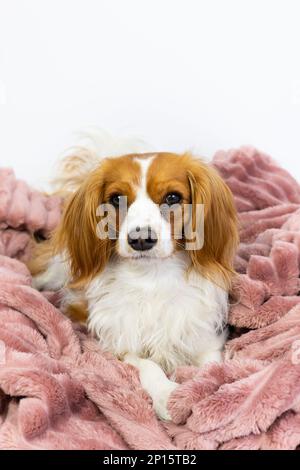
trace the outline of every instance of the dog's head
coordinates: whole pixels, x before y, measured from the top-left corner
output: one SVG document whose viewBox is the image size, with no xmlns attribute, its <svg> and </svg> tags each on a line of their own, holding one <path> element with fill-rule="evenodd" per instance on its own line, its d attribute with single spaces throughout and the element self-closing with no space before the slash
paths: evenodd
<svg viewBox="0 0 300 470">
<path fill-rule="evenodd" d="M 69 254 L 74 284 L 81 285 L 90 280 L 104 269 L 106 263 L 116 255 L 120 258 L 130 259 L 134 262 L 149 262 L 152 258 L 161 259 L 171 256 L 178 250 L 185 250 L 190 258 L 192 267 L 203 275 L 220 280 L 227 286 L 231 278 L 233 255 L 238 242 L 236 215 L 232 194 L 226 184 L 212 167 L 188 154 L 157 153 L 153 154 L 132 154 L 120 157 L 104 159 L 94 170 L 90 172 L 66 205 L 62 220 L 55 237 L 57 249 L 64 250 Z"/>
</svg>

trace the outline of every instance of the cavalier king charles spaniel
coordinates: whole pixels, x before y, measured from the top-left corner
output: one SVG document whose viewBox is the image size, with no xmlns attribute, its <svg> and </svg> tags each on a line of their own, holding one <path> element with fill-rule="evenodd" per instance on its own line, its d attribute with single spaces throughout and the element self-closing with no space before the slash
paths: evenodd
<svg viewBox="0 0 300 470">
<path fill-rule="evenodd" d="M 68 157 L 61 181 L 65 199 L 65 206 L 60 224 L 50 240 L 38 244 L 29 266 L 34 277 L 34 284 L 38 289 L 59 290 L 63 292 L 62 307 L 66 314 L 78 320 L 86 317 L 88 329 L 98 340 L 102 349 L 138 368 L 142 386 L 152 398 L 154 408 L 161 419 L 170 420 L 167 404 L 170 395 L 177 385 L 171 378 L 177 366 L 190 365 L 201 367 L 211 361 L 221 361 L 226 334 L 226 321 L 228 309 L 228 293 L 233 275 L 233 259 L 238 241 L 236 212 L 231 192 L 213 167 L 189 153 L 179 154 L 164 152 L 139 153 L 133 152 L 123 155 L 98 159 L 89 152 L 80 155 Z"/>
</svg>

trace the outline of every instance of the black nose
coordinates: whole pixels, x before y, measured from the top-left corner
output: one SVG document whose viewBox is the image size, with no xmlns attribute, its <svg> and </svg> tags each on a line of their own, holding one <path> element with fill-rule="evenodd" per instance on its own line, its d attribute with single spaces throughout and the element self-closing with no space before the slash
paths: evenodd
<svg viewBox="0 0 300 470">
<path fill-rule="evenodd" d="M 128 236 L 128 243 L 131 247 L 133 249 L 137 251 L 143 251 L 150 250 L 157 242 L 157 236 L 155 232 L 149 227 L 145 227 L 141 228 L 136 226 L 136 229 L 130 232 Z"/>
</svg>

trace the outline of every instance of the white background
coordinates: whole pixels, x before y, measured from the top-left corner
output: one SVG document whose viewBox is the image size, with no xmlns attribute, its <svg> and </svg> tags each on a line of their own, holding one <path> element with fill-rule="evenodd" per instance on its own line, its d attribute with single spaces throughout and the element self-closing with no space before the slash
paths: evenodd
<svg viewBox="0 0 300 470">
<path fill-rule="evenodd" d="M 194 149 L 209 159 L 217 149 L 252 144 L 272 155 L 300 180 L 300 142 L 299 133 L 300 111 L 300 0 L 16 0 L 15 0 L 0 0 L 0 165 L 13 166 L 19 176 L 41 186 L 51 173 L 53 164 L 65 148 L 76 142 L 72 133 L 93 124 L 117 133 L 140 135 L 160 150 L 175 150 Z"/>
</svg>

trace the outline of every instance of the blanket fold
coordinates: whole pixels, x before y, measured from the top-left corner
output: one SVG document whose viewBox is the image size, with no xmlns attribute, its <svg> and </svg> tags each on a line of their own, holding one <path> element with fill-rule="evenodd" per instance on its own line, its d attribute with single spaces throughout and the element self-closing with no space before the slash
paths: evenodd
<svg viewBox="0 0 300 470">
<path fill-rule="evenodd" d="M 0 254 L 26 261 L 30 255 L 30 245 L 31 235 L 36 234 L 46 238 L 56 226 L 59 220 L 61 212 L 61 198 L 54 196 L 49 197 L 29 187 L 25 182 L 16 179 L 14 172 L 10 169 L 0 169 Z"/>
<path fill-rule="evenodd" d="M 30 236 L 37 231 L 47 237 L 59 220 L 61 205 L 59 198 L 42 195 L 16 179 L 11 170 L 0 170 L 0 449 L 283 449 L 296 449 L 300 442 L 300 185 L 268 156 L 250 147 L 244 148 L 216 153 L 213 163 L 232 190 L 239 213 L 241 242 L 235 261 L 237 274 L 232 291 L 229 321 L 232 334 L 227 344 L 223 364 L 210 364 L 200 370 L 194 367 L 180 367 L 175 374 L 180 385 L 172 394 L 169 405 L 173 422 L 163 423 L 156 418 L 150 399 L 141 387 L 136 369 L 102 352 L 97 343 L 82 326 L 71 323 L 48 298 L 32 288 L 30 273 L 22 262 L 30 255 Z"/>
</svg>

